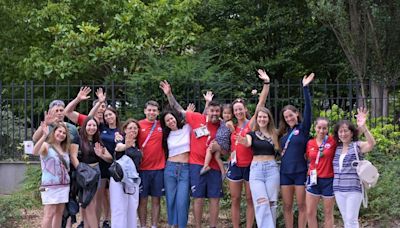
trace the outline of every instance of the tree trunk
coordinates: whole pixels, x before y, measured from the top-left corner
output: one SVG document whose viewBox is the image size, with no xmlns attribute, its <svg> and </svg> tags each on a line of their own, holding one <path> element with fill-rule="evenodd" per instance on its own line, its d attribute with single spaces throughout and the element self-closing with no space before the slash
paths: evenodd
<svg viewBox="0 0 400 228">
<path fill-rule="evenodd" d="M 382 110 L 383 100 L 382 98 L 383 90 L 382 86 L 378 83 L 373 81 L 371 81 L 371 85 L 370 89 L 371 95 L 371 117 L 374 118 L 382 116 Z"/>
</svg>

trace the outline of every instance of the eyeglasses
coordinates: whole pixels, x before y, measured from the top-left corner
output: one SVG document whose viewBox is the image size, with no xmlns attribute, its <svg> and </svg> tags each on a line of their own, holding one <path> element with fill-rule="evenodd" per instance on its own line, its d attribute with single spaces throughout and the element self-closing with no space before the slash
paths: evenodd
<svg viewBox="0 0 400 228">
<path fill-rule="evenodd" d="M 49 109 L 50 109 L 56 106 L 61 106 L 65 107 L 65 103 L 61 100 L 53 100 L 49 105 Z"/>
</svg>

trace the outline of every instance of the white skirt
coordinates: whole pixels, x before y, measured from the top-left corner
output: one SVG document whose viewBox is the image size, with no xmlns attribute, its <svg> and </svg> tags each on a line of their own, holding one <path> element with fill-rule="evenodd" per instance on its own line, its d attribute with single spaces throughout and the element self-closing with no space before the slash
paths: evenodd
<svg viewBox="0 0 400 228">
<path fill-rule="evenodd" d="M 56 204 L 67 203 L 69 200 L 69 196 L 70 186 L 63 186 L 61 187 L 45 187 L 43 192 L 42 190 L 41 192 L 41 196 L 43 206 L 44 205 Z"/>
</svg>

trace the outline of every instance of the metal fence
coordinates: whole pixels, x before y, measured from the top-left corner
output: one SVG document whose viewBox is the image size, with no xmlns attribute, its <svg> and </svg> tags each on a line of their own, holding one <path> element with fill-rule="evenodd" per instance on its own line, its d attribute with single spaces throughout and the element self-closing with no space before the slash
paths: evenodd
<svg viewBox="0 0 400 228">
<path fill-rule="evenodd" d="M 77 108 L 78 112 L 88 113 L 95 95 L 95 88 L 102 87 L 107 93 L 108 103 L 116 107 L 122 119 L 129 117 L 140 119 L 144 117 L 143 112 L 144 104 L 148 99 L 158 100 L 163 107 L 167 102 L 156 82 L 151 84 L 144 84 L 140 82 L 130 83 L 115 83 L 101 84 L 64 81 L 44 82 L 25 81 L 21 84 L 13 83 L 5 84 L 0 81 L 0 160 L 9 158 L 14 159 L 20 159 L 22 154 L 22 141 L 30 139 L 43 117 L 43 112 L 47 110 L 49 102 L 54 99 L 62 99 L 67 103 L 74 99 L 81 86 L 86 85 L 92 88 L 91 96 L 88 102 L 81 103 Z M 229 103 L 238 97 L 245 98 L 249 108 L 253 114 L 258 98 L 257 94 L 262 90 L 262 83 L 218 83 L 194 81 L 172 89 L 178 100 L 183 106 L 189 103 L 195 103 L 197 110 L 203 111 L 204 106 L 203 93 L 208 90 L 212 90 L 216 94 L 214 98 L 222 103 Z M 350 113 L 358 106 L 360 90 L 360 85 L 350 81 L 343 83 L 329 83 L 325 81 L 312 83 L 310 87 L 312 98 L 314 117 L 319 115 L 321 111 L 330 109 L 335 104 L 346 113 Z M 276 124 L 279 119 L 279 112 L 282 107 L 288 104 L 293 104 L 302 111 L 304 105 L 302 87 L 300 82 L 287 81 L 283 82 L 273 81 L 270 87 L 270 91 L 267 102 L 267 106 L 272 111 Z M 388 110 L 389 116 L 397 120 L 399 111 L 398 85 L 392 85 L 389 89 L 389 97 L 383 98 L 389 102 Z M 364 99 L 370 107 L 371 103 L 383 101 L 382 98 L 368 97 Z M 384 124 L 391 120 L 381 119 L 373 124 Z M 370 85 L 366 85 L 367 90 Z M 258 91 L 254 95 L 254 90 Z"/>
</svg>

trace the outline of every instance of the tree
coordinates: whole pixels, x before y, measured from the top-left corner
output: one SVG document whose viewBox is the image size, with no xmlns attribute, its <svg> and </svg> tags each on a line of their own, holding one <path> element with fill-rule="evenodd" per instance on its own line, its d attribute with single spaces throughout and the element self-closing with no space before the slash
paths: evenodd
<svg viewBox="0 0 400 228">
<path fill-rule="evenodd" d="M 364 105 L 366 105 L 366 96 L 365 81 L 370 80 L 370 91 L 372 99 L 371 108 L 373 117 L 384 115 L 388 115 L 387 109 L 389 93 L 388 86 L 399 78 L 399 66 L 394 61 L 400 57 L 400 46 L 398 45 L 400 37 L 398 27 L 400 15 L 399 9 L 400 5 L 400 1 L 367 1 L 353 0 L 345 1 L 341 0 L 333 1 L 328 0 L 320 1 L 309 0 L 308 4 L 316 18 L 329 26 L 334 33 L 347 58 L 349 63 L 361 86 L 361 95 Z"/>
</svg>

